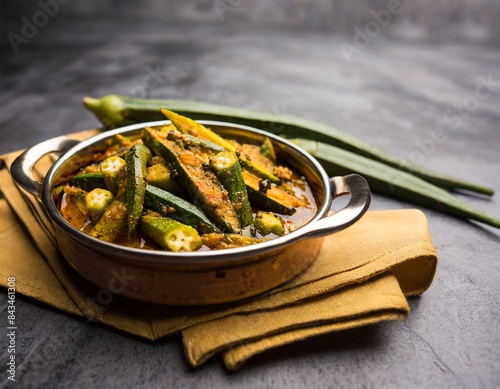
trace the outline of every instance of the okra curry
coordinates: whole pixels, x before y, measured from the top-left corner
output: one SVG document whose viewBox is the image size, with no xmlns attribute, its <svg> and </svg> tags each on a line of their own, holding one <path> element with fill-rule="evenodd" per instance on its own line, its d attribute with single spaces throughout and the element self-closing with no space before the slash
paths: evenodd
<svg viewBox="0 0 500 389">
<path fill-rule="evenodd" d="M 307 223 L 316 213 L 316 202 L 307 181 L 292 167 L 287 164 L 267 137 L 261 144 L 247 143 L 223 137 L 193 120 L 162 108 L 162 111 L 172 123 L 161 127 L 145 127 L 139 135 L 128 136 L 116 135 L 86 158 L 80 165 L 63 175 L 54 190 L 54 198 L 63 217 L 76 228 L 98 239 L 131 247 L 172 251 L 187 251 L 210 250 L 239 247 L 266 241 L 288 233 Z"/>
</svg>

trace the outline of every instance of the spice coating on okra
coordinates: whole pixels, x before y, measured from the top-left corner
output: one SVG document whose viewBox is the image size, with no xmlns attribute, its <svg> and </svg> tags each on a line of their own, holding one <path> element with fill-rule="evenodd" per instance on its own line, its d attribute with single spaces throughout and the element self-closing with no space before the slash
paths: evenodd
<svg viewBox="0 0 500 389">
<path fill-rule="evenodd" d="M 208 216 L 212 218 L 217 226 L 223 231 L 230 232 L 239 233 L 241 229 L 237 215 L 226 191 L 218 180 L 214 172 L 204 167 L 206 158 L 199 157 L 197 153 L 193 152 L 193 147 L 189 150 L 182 149 L 180 145 L 176 142 L 158 137 L 152 129 L 146 129 L 147 139 L 147 143 L 153 150 L 164 158 L 179 175 L 179 183 L 191 196 L 195 204 Z"/>
<path fill-rule="evenodd" d="M 151 158 L 152 154 L 150 150 L 145 146 L 141 144 L 134 145 L 126 155 L 126 195 L 128 218 L 128 234 L 131 239 L 135 236 L 137 225 L 142 214 L 144 199 L 146 188 L 146 167 L 147 161 Z"/>
<path fill-rule="evenodd" d="M 272 142 L 248 143 L 239 139 L 225 138 L 187 118 L 170 113 L 175 124 L 145 129 L 137 133 L 118 135 L 97 148 L 94 155 L 84 156 L 81 164 L 66 174 L 60 184 L 62 189 L 54 192 L 54 198 L 58 200 L 62 216 L 77 228 L 95 238 L 111 243 L 150 250 L 182 251 L 215 250 L 234 248 L 261 243 L 300 227 L 311 219 L 316 211 L 315 200 L 311 190 L 301 175 L 278 159 L 272 160 Z M 263 222 L 261 215 L 263 211 L 276 213 L 274 219 L 281 221 L 282 231 Z M 284 168 L 283 178 L 275 180 L 269 178 L 278 167 Z M 265 180 L 268 184 L 265 189 L 259 188 Z M 261 150 L 267 150 L 265 156 Z"/>
<path fill-rule="evenodd" d="M 251 224 L 253 219 L 251 206 L 249 200 L 248 195 L 242 173 L 241 167 L 235 152 L 229 151 L 222 151 L 212 158 L 211 163 L 216 173 L 218 179 L 227 191 L 236 213 L 240 222 L 240 227 L 245 227 Z"/>
</svg>

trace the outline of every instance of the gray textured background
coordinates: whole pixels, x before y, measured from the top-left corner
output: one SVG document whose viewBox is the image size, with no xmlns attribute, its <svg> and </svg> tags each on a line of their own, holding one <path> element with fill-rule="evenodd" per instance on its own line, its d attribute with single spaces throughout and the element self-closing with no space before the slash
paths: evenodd
<svg viewBox="0 0 500 389">
<path fill-rule="evenodd" d="M 481 76 L 500 84 L 500 1 L 470 1 L 404 1 L 401 11 L 347 61 L 341 46 L 355 45 L 356 29 L 365 30 L 375 14 L 388 9 L 385 1 L 198 1 L 194 2 L 168 1 L 121 2 L 115 1 L 68 2 L 15 52 L 8 33 L 21 35 L 25 20 L 31 21 L 42 8 L 39 2 L 0 1 L 0 153 L 29 146 L 53 136 L 98 125 L 95 119 L 81 107 L 81 97 L 118 93 L 140 96 L 191 99 L 271 112 L 293 114 L 329 123 L 408 159 L 418 157 L 426 167 L 493 186 L 499 193 L 500 85 L 494 84 L 488 97 L 469 109 L 462 106 L 473 97 Z M 500 386 L 499 262 L 500 240 L 499 231 L 422 208 L 426 214 L 440 260 L 434 284 L 422 297 L 409 300 L 412 311 L 405 321 L 387 323 L 324 336 L 271 351 L 248 362 L 238 374 L 228 374 L 217 357 L 195 371 L 188 368 L 178 338 L 150 344 L 64 314 L 18 295 L 18 387 L 240 387 L 451 388 L 494 388 Z M 498 194 L 492 200 L 458 193 L 460 198 L 500 218 Z M 375 194 L 371 209 L 410 208 L 414 205 Z M 423 147 L 436 128 L 444 129 L 446 140 L 427 150 Z M 145 84 L 143 79 L 151 72 L 160 72 L 156 83 Z M 0 365 L 4 366 L 6 336 L 1 335 Z M 2 293 L 2 319 L 5 315 L 7 301 Z M 0 387 L 6 385 L 6 372 L 1 371 Z"/>
</svg>

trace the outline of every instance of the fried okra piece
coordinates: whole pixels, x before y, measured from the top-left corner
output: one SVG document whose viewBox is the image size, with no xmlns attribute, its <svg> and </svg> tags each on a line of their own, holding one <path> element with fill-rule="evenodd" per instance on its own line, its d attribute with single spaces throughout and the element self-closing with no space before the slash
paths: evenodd
<svg viewBox="0 0 500 389">
<path fill-rule="evenodd" d="M 129 238 L 134 238 L 136 233 L 138 223 L 143 211 L 144 199 L 147 184 L 146 179 L 147 170 L 146 169 L 148 160 L 152 157 L 152 153 L 147 147 L 142 144 L 135 144 L 126 155 L 126 193 L 125 191 L 128 216 L 128 234 Z"/>
<path fill-rule="evenodd" d="M 273 234 L 277 236 L 281 236 L 285 234 L 285 225 L 283 219 L 279 216 L 271 212 L 265 212 L 259 211 L 257 214 L 253 225 L 256 231 L 258 231 L 261 235 L 266 236 L 270 234 Z"/>
<path fill-rule="evenodd" d="M 251 224 L 253 220 L 252 211 L 249 200 L 245 182 L 244 181 L 240 164 L 238 158 L 234 152 L 228 151 L 222 151 L 212 158 L 211 163 L 215 171 L 217 177 L 219 181 L 228 192 L 231 201 L 239 219 L 241 227 L 245 227 Z"/>
<path fill-rule="evenodd" d="M 161 246 L 167 250 L 176 252 L 183 251 L 189 252 L 199 249 L 202 245 L 201 239 L 197 231 L 192 227 L 179 222 L 173 219 L 166 217 L 157 216 L 153 214 L 147 214 L 140 219 L 140 228 L 143 233 L 152 239 Z"/>
<path fill-rule="evenodd" d="M 100 171 L 103 177 L 106 188 L 110 191 L 115 195 L 117 194 L 119 185 L 120 170 L 125 168 L 126 163 L 124 159 L 118 156 L 111 156 L 104 160 L 100 165 Z"/>
<path fill-rule="evenodd" d="M 96 223 L 100 218 L 109 205 L 110 205 L 114 198 L 113 194 L 109 191 L 105 189 L 96 188 L 86 194 L 85 199 L 85 203 L 92 223 Z"/>
</svg>

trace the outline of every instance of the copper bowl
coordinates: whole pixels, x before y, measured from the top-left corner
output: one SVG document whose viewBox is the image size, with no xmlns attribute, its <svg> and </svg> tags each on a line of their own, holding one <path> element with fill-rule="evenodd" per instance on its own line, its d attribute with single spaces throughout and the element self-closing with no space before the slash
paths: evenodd
<svg viewBox="0 0 500 389">
<path fill-rule="evenodd" d="M 324 237 L 349 226 L 359 219 L 368 209 L 371 197 L 368 185 L 362 177 L 356 174 L 329 178 L 320 164 L 310 155 L 287 140 L 264 131 L 236 124 L 213 121 L 198 121 L 225 137 L 261 143 L 266 136 L 271 139 L 275 147 L 285 154 L 289 163 L 305 176 L 316 198 L 318 210 L 309 222 L 295 231 L 273 240 L 245 247 L 213 251 L 175 253 L 131 248 L 105 242 L 89 236 L 70 225 L 60 214 L 51 194 L 54 184 L 64 171 L 81 157 L 116 134 L 130 135 L 140 131 L 146 126 L 152 127 L 170 124 L 170 120 L 132 125 L 99 134 L 85 141 L 79 142 L 63 136 L 47 140 L 27 150 L 18 157 L 11 167 L 12 176 L 18 185 L 39 199 L 45 208 L 55 227 L 57 241 L 62 254 L 71 266 L 87 280 L 116 294 L 145 302 L 174 305 L 201 305 L 222 303 L 240 300 L 265 292 L 286 282 L 304 271 L 317 257 Z M 34 164 L 45 155 L 53 152 L 62 154 L 51 167 L 42 183 L 33 178 L 32 171 Z M 332 199 L 345 194 L 350 194 L 349 203 L 337 213 L 329 216 Z"/>
</svg>

